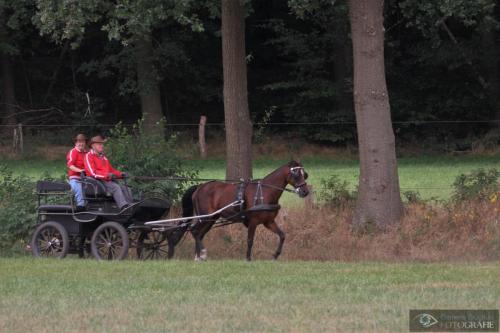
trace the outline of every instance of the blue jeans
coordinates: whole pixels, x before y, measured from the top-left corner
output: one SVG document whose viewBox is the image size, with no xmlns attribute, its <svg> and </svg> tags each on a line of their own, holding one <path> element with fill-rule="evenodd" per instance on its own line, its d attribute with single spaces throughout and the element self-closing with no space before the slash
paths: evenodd
<svg viewBox="0 0 500 333">
<path fill-rule="evenodd" d="M 70 185 L 73 193 L 74 193 L 77 205 L 78 206 L 85 206 L 85 202 L 83 198 L 83 192 L 82 185 L 79 181 L 78 183 L 78 179 L 70 179 L 69 182 Z"/>
</svg>

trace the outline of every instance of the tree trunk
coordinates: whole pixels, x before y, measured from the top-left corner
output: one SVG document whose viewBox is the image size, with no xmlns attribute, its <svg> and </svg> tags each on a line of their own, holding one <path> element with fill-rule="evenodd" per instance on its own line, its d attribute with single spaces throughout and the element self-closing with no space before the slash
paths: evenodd
<svg viewBox="0 0 500 333">
<path fill-rule="evenodd" d="M 336 35 L 333 41 L 334 53 L 335 58 L 334 65 L 334 83 L 338 91 L 338 109 L 340 109 L 342 115 L 352 112 L 353 106 L 352 96 L 349 91 L 350 89 L 346 83 L 346 79 L 351 77 L 352 73 L 350 60 L 353 58 L 351 53 L 352 49 L 349 44 L 348 35 L 348 26 L 344 27 L 343 23 L 336 31 Z"/>
<path fill-rule="evenodd" d="M 15 115 L 16 111 L 15 104 L 16 106 L 14 76 L 12 70 L 12 64 L 10 60 L 10 56 L 4 53 L 0 53 L 1 60 L 2 78 L 2 88 L 3 104 L 1 108 L 4 111 L 0 114 L 1 118 L 3 118 L 1 123 L 8 126 L 2 131 L 5 136 L 11 136 L 14 130 L 16 123 L 16 119 Z"/>
<path fill-rule="evenodd" d="M 158 79 L 156 78 L 157 72 L 154 65 L 153 58 L 153 47 L 151 37 L 150 35 L 138 37 L 135 44 L 137 61 L 137 73 L 138 87 L 141 104 L 141 109 L 144 120 L 144 125 L 145 133 L 151 133 L 161 135 L 163 135 L 163 128 L 161 124 L 163 116 L 161 101 L 161 96 Z"/>
<path fill-rule="evenodd" d="M 483 53 L 481 59 L 481 71 L 487 82 L 488 89 L 487 94 L 492 111 L 491 118 L 494 119 L 500 119 L 500 84 L 499 69 L 498 54 L 499 54 L 496 43 L 496 32 L 494 27 L 490 27 L 484 22 L 480 27 L 482 49 Z M 495 123 L 495 126 L 498 130 L 499 123 Z"/>
<path fill-rule="evenodd" d="M 227 164 L 226 175 L 227 179 L 237 179 L 241 178 L 248 179 L 252 177 L 252 153 L 251 149 L 252 127 L 249 115 L 247 88 L 247 78 L 245 52 L 245 17 L 244 2 L 240 0 L 222 0 L 222 42 L 224 87 L 223 91 L 226 134 L 226 156 Z"/>
<path fill-rule="evenodd" d="M 395 139 L 391 121 L 390 108 L 385 76 L 384 53 L 383 0 L 349 0 L 349 11 L 353 46 L 354 74 L 354 100 L 358 137 L 360 164 L 359 191 L 353 223 L 357 227 L 362 227 L 369 223 L 374 223 L 378 228 L 383 229 L 389 224 L 398 221 L 404 212 L 400 194 L 395 147 Z"/>
</svg>

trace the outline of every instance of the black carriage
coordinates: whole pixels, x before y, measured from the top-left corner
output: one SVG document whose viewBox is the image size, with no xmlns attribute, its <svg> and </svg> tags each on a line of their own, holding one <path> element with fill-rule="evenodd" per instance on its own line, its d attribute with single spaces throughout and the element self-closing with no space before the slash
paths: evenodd
<svg viewBox="0 0 500 333">
<path fill-rule="evenodd" d="M 121 210 L 117 206 L 113 198 L 105 189 L 102 183 L 92 178 L 85 177 L 81 179 L 85 199 L 88 203 L 84 211 L 78 211 L 69 185 L 64 182 L 42 181 L 37 182 L 38 205 L 37 214 L 37 225 L 32 237 L 30 246 L 34 256 L 43 256 L 63 258 L 68 254 L 78 254 L 81 258 L 90 255 L 99 260 L 120 260 L 126 257 L 131 247 L 136 247 L 137 256 L 143 259 L 157 257 L 166 257 L 168 250 L 167 233 L 159 232 L 143 223 L 149 221 L 156 220 L 168 213 L 171 203 L 159 198 L 141 198 L 135 193 L 133 204 Z"/>
</svg>

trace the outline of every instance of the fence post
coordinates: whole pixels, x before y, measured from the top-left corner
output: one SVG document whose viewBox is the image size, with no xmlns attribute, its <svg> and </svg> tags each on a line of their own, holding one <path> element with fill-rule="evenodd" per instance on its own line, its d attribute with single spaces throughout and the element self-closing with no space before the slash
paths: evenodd
<svg viewBox="0 0 500 333">
<path fill-rule="evenodd" d="M 15 126 L 13 129 L 13 136 L 12 146 L 14 153 L 17 149 L 17 129 Z"/>
<path fill-rule="evenodd" d="M 205 136 L 205 127 L 207 119 L 207 117 L 202 115 L 200 118 L 199 129 L 199 138 L 200 154 L 202 159 L 205 159 L 207 156 L 207 150 Z"/>
<path fill-rule="evenodd" d="M 19 143 L 20 152 L 23 153 L 24 153 L 24 145 L 22 123 L 19 123 L 18 125 Z"/>
<path fill-rule="evenodd" d="M 20 122 L 15 128 L 14 126 L 13 135 L 13 149 L 16 153 L 20 152 L 23 153 L 23 134 L 22 125 Z"/>
</svg>

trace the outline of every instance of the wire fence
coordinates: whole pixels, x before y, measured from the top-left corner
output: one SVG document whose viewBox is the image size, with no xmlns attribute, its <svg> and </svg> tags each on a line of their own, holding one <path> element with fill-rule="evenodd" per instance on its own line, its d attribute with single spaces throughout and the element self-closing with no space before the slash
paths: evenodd
<svg viewBox="0 0 500 333">
<path fill-rule="evenodd" d="M 488 120 L 416 120 L 392 121 L 392 124 L 397 125 L 415 125 L 438 124 L 493 124 L 500 123 L 500 119 L 492 119 Z M 326 122 L 257 122 L 253 123 L 253 126 L 322 126 L 345 125 L 355 125 L 356 121 L 330 121 Z M 20 124 L 26 128 L 41 128 L 80 127 L 97 127 L 110 128 L 115 126 L 119 123 L 95 124 Z M 200 123 L 167 123 L 163 126 L 170 127 L 198 127 Z M 216 122 L 212 123 L 208 122 L 204 126 L 225 126 L 224 122 Z M 19 124 L 0 124 L 0 127 L 8 127 L 13 128 L 19 126 Z M 136 125 L 135 123 L 121 123 L 122 126 L 129 127 Z"/>
<path fill-rule="evenodd" d="M 0 128 L 8 128 L 17 129 L 21 126 L 23 130 L 33 129 L 32 133 L 36 136 L 37 132 L 55 133 L 54 129 L 60 129 L 64 131 L 78 128 L 109 129 L 114 127 L 119 123 L 86 124 L 59 124 L 51 123 L 49 124 L 16 124 L 14 125 L 0 124 Z M 494 124 L 496 127 L 500 123 L 500 119 L 490 119 L 486 120 L 413 120 L 393 121 L 392 125 L 412 125 L 416 126 L 437 125 L 471 125 L 475 124 L 482 125 Z M 356 121 L 331 121 L 327 122 L 257 122 L 253 123 L 253 127 L 276 127 L 280 128 L 288 126 L 292 127 L 297 126 L 310 126 L 314 127 L 321 126 L 340 126 L 345 125 L 356 126 Z M 438 186 L 400 186 L 401 192 L 408 191 L 417 191 L 426 193 L 433 192 L 442 193 L 442 195 L 452 194 L 454 187 L 449 184 L 444 185 L 436 184 Z M 194 129 L 199 127 L 200 123 L 188 122 L 183 123 L 167 123 L 163 126 L 173 129 L 188 128 Z M 204 126 L 211 127 L 223 127 L 226 125 L 222 122 L 207 122 Z M 123 127 L 133 127 L 136 123 L 120 123 Z M 356 183 L 352 183 L 349 187 L 350 191 L 356 191 Z M 321 186 L 317 186 L 315 192 L 323 190 Z"/>
</svg>

